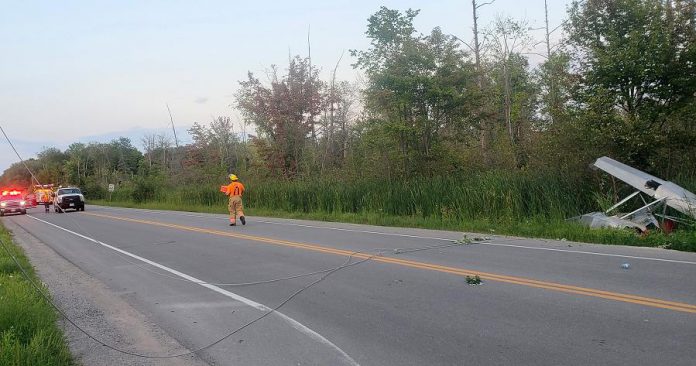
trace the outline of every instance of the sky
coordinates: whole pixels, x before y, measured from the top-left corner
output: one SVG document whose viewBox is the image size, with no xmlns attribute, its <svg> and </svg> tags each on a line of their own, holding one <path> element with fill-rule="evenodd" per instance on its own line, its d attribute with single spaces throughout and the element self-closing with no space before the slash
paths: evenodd
<svg viewBox="0 0 696 366">
<path fill-rule="evenodd" d="M 140 139 L 146 133 L 171 133 L 167 103 L 171 109 L 178 136 L 185 141 L 187 128 L 195 122 L 207 123 L 215 116 L 238 116 L 231 106 L 239 83 L 250 71 L 260 76 L 273 64 L 285 67 L 289 54 L 307 55 L 307 36 L 310 35 L 312 63 L 321 68 L 324 79 L 345 51 L 338 72 L 338 79 L 353 81 L 360 75 L 351 66 L 350 49 L 368 49 L 369 43 L 365 36 L 367 18 L 382 6 L 402 10 L 410 8 L 422 10 L 414 22 L 418 31 L 426 34 L 436 26 L 467 41 L 473 38 L 471 1 L 467 0 L 337 0 L 179 1 L 175 0 L 105 1 L 30 1 L 0 0 L 0 123 L 25 159 L 33 157 L 45 147 L 65 148 L 72 142 L 106 141 L 119 136 L 128 136 L 139 149 Z M 533 28 L 544 26 L 544 0 L 497 0 L 479 9 L 479 25 L 483 28 L 499 16 L 526 19 Z M 551 29 L 561 23 L 571 0 L 549 0 L 549 21 Z M 0 172 L 18 160 L 5 140 L 0 142 Z M 543 30 L 530 32 L 538 40 L 543 39 Z"/>
</svg>

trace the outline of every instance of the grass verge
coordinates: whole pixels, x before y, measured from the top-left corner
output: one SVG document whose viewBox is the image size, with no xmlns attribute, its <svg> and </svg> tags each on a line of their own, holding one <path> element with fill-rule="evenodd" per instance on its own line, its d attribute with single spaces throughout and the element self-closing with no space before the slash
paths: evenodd
<svg viewBox="0 0 696 366">
<path fill-rule="evenodd" d="M 381 213 L 367 212 L 360 213 L 294 212 L 251 207 L 244 210 L 248 215 L 285 218 L 364 224 L 383 226 L 404 227 L 474 232 L 492 235 L 504 235 L 574 241 L 603 244 L 653 247 L 696 252 L 696 230 L 681 230 L 668 235 L 660 232 L 655 232 L 639 236 L 628 230 L 592 229 L 570 222 L 542 217 L 533 217 L 523 221 L 511 220 L 489 220 L 483 219 L 469 220 L 446 219 L 438 217 L 404 216 L 386 215 Z M 122 207 L 210 213 L 226 213 L 226 207 L 222 205 L 182 205 L 152 201 L 143 203 L 96 200 L 90 203 L 100 205 Z"/>
<path fill-rule="evenodd" d="M 0 365 L 13 366 L 54 365 L 75 365 L 63 334 L 56 324 L 58 315 L 55 310 L 35 289 L 24 277 L 22 273 L 5 249 L 0 248 Z M 12 242 L 9 232 L 0 224 L 0 236 L 5 246 L 24 268 L 35 283 L 41 284 L 29 262 L 20 248 Z M 42 288 L 47 293 L 48 289 Z"/>
</svg>

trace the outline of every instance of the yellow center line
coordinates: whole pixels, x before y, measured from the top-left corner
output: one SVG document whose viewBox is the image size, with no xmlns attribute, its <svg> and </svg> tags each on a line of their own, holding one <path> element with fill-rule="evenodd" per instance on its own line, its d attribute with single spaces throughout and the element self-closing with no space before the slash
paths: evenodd
<svg viewBox="0 0 696 366">
<path fill-rule="evenodd" d="M 581 295 L 671 310 L 696 314 L 696 305 L 628 294 L 575 286 L 520 277 L 484 272 L 462 268 L 446 266 L 431 263 L 369 254 L 305 243 L 231 232 L 146 220 L 93 213 L 84 213 L 82 214 L 98 217 L 194 232 L 242 239 L 336 255 L 353 257 L 363 259 L 371 258 L 372 261 L 399 265 L 407 267 L 433 271 L 463 276 L 477 275 L 484 279 L 494 281 Z"/>
</svg>

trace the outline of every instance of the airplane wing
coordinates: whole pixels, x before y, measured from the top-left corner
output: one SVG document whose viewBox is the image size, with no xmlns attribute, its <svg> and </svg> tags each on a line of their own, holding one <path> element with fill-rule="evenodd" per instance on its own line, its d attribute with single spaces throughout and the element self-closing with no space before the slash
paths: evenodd
<svg viewBox="0 0 696 366">
<path fill-rule="evenodd" d="M 692 217 L 696 219 L 696 195 L 689 191 L 671 182 L 663 180 L 607 157 L 602 157 L 597 159 L 593 165 L 598 168 L 632 186 L 636 189 L 658 200 L 664 200 L 666 205 L 670 206 L 676 210 Z"/>
</svg>

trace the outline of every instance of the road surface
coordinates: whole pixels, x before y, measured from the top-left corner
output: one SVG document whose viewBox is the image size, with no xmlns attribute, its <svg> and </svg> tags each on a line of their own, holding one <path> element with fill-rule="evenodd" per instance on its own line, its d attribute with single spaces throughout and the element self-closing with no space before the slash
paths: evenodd
<svg viewBox="0 0 696 366">
<path fill-rule="evenodd" d="M 86 211 L 57 214 L 34 210 L 27 215 L 3 218 L 7 227 L 26 232 L 97 280 L 190 351 L 219 342 L 198 352 L 201 361 L 217 365 L 692 365 L 696 360 L 696 254 L 656 249 L 597 245 L 493 236 L 482 241 L 462 240 L 462 233 L 249 217 L 247 226 L 229 227 L 225 215 L 126 209 L 88 206 Z M 476 286 L 467 284 L 466 276 L 479 275 L 483 283 Z M 128 355 L 134 365 L 145 359 Z"/>
</svg>

